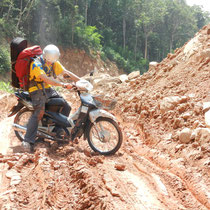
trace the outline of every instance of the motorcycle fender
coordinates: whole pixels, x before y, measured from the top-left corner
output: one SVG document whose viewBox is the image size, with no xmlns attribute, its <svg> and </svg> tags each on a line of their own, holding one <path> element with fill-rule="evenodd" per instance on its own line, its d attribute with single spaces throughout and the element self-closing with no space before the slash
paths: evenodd
<svg viewBox="0 0 210 210">
<path fill-rule="evenodd" d="M 117 121 L 116 117 L 108 112 L 102 109 L 95 109 L 97 110 L 90 111 L 89 114 L 89 118 L 92 123 L 96 121 L 97 118 L 101 117 L 105 117 L 113 119 L 115 121 Z"/>
<path fill-rule="evenodd" d="M 10 117 L 14 115 L 24 107 L 24 105 L 22 103 L 18 102 L 18 104 L 12 107 L 10 111 L 11 113 L 7 116 Z"/>
</svg>

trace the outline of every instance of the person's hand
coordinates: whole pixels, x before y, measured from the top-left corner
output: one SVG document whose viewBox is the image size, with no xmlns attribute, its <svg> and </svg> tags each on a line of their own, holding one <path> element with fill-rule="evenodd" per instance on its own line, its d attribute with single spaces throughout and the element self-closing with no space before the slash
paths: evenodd
<svg viewBox="0 0 210 210">
<path fill-rule="evenodd" d="M 70 83 L 65 83 L 65 88 L 68 89 L 72 89 L 73 87 L 74 86 Z"/>
</svg>

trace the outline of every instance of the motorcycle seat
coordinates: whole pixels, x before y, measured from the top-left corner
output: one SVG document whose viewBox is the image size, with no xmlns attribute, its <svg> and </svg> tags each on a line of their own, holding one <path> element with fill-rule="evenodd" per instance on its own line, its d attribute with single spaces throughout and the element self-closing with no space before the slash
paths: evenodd
<svg viewBox="0 0 210 210">
<path fill-rule="evenodd" d="M 50 98 L 48 102 L 47 101 L 46 106 L 64 106 L 65 102 L 63 98 Z"/>
</svg>

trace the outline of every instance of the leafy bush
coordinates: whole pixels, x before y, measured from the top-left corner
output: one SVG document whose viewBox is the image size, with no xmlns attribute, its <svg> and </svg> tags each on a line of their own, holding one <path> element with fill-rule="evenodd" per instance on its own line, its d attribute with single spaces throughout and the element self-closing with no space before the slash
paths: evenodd
<svg viewBox="0 0 210 210">
<path fill-rule="evenodd" d="M 147 71 L 149 63 L 149 61 L 143 58 L 138 56 L 135 61 L 134 57 L 135 57 L 133 53 L 131 51 L 127 50 L 126 49 L 126 53 L 119 47 L 115 50 L 111 47 L 107 47 L 103 49 L 104 54 L 103 57 L 106 57 L 117 64 L 118 68 L 123 68 L 126 73 L 130 73 L 133 71 L 139 70 L 142 74 Z"/>
<path fill-rule="evenodd" d="M 0 74 L 5 73 L 3 72 L 8 72 L 10 69 L 10 56 L 9 52 L 7 48 L 3 46 L 0 46 Z"/>
<path fill-rule="evenodd" d="M 89 53 L 91 49 L 98 50 L 100 50 L 101 46 L 101 44 L 100 44 L 102 36 L 97 32 L 96 31 L 96 27 L 94 26 L 87 26 L 79 27 L 80 26 L 76 27 L 75 39 L 76 45 L 80 48 L 87 50 Z"/>
</svg>

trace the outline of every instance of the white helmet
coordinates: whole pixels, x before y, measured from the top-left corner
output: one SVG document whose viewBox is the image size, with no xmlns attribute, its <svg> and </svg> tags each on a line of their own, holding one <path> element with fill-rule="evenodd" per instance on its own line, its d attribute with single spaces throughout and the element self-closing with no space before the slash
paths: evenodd
<svg viewBox="0 0 210 210">
<path fill-rule="evenodd" d="M 43 58 L 49 62 L 53 63 L 57 61 L 58 60 L 60 56 L 60 52 L 58 48 L 59 47 L 54 46 L 56 45 L 51 44 L 49 45 L 47 45 L 43 50 Z"/>
</svg>

